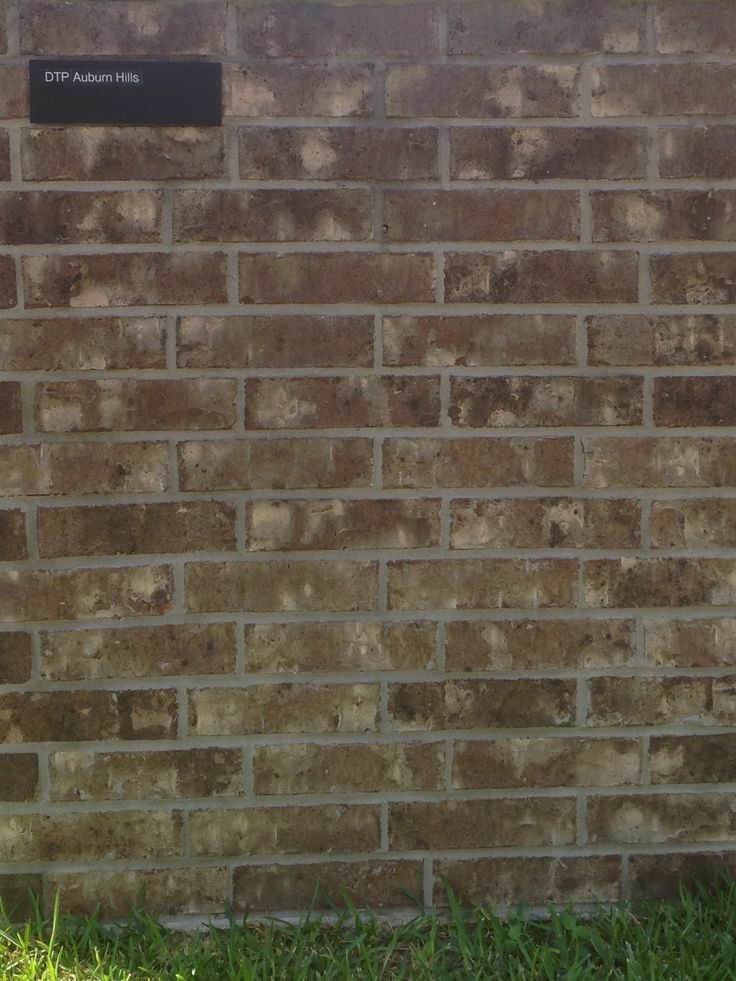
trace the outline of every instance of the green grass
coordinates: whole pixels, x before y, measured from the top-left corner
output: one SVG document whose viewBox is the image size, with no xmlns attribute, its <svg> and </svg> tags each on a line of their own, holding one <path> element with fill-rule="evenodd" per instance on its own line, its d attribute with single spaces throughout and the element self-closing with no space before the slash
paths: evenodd
<svg viewBox="0 0 736 981">
<path fill-rule="evenodd" d="M 141 979 L 168 979 L 172 981 L 276 979 L 444 979 L 518 981 L 529 979 L 672 981 L 736 979 L 736 884 L 723 882 L 714 893 L 683 894 L 679 903 L 657 903 L 601 911 L 590 917 L 578 917 L 570 910 L 554 913 L 545 921 L 525 919 L 521 913 L 503 922 L 486 909 L 463 914 L 451 894 L 449 917 L 421 916 L 392 931 L 369 918 L 366 922 L 350 907 L 339 915 L 337 924 L 328 925 L 315 916 L 296 927 L 273 921 L 262 924 L 238 924 L 193 935 L 168 931 L 141 912 L 122 930 L 108 931 L 98 921 L 55 914 L 50 923 L 38 915 L 35 921 L 13 926 L 4 917 L 0 926 L 0 981 L 131 981 Z"/>
</svg>

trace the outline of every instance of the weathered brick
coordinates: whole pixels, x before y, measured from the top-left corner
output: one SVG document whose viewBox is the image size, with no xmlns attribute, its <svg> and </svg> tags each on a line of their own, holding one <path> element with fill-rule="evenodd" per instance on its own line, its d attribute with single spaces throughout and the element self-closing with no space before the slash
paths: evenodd
<svg viewBox="0 0 736 981">
<path fill-rule="evenodd" d="M 47 432 L 79 432 L 96 431 L 232 429 L 236 421 L 236 381 L 229 379 L 214 379 L 201 378 L 182 380 L 155 380 L 107 379 L 99 381 L 59 382 L 42 383 L 37 387 L 36 404 L 37 420 L 40 430 Z"/>
<path fill-rule="evenodd" d="M 473 128 L 454 128 L 450 133 L 451 153 L 451 175 L 460 180 L 501 179 L 543 180 L 548 179 L 613 180 L 643 178 L 646 174 L 646 135 L 642 130 L 610 127 L 565 128 L 541 127 L 483 129 Z"/>
<path fill-rule="evenodd" d="M 633 620 L 584 620 L 556 621 L 500 620 L 492 622 L 452 622 L 447 625 L 446 669 L 452 671 L 553 670 L 575 668 L 617 668 L 632 662 L 635 652 Z"/>
<path fill-rule="evenodd" d="M 335 303 L 405 303 L 434 301 L 434 257 L 426 254 L 354 253 L 317 253 L 275 255 L 271 254 L 243 254 L 239 255 L 240 301 L 245 304 L 280 303 L 330 304 Z"/>
<path fill-rule="evenodd" d="M 544 498 L 513 500 L 459 500 L 451 503 L 451 548 L 490 548 L 633 548 L 640 543 L 640 504 L 630 500 L 592 500 L 565 498 Z"/>
<path fill-rule="evenodd" d="M 736 442 L 730 438 L 682 437 L 589 438 L 583 440 L 584 464 L 584 485 L 590 487 L 637 486 L 654 487 L 716 487 L 736 485 Z"/>
<path fill-rule="evenodd" d="M 736 719 L 736 704 L 733 697 L 733 678 L 699 678 L 683 677 L 667 678 L 618 677 L 614 678 L 593 678 L 590 682 L 591 705 L 587 722 L 592 725 L 674 725 L 680 723 L 694 723 L 702 725 L 732 725 Z"/>
<path fill-rule="evenodd" d="M 619 607 L 729 605 L 736 603 L 736 565 L 732 560 L 720 559 L 642 559 L 624 558 L 587 561 L 584 566 L 584 599 L 587 606 Z"/>
<path fill-rule="evenodd" d="M 429 623 L 357 622 L 340 623 L 258 624 L 245 626 L 246 667 L 248 671 L 265 673 L 362 671 L 425 670 L 433 666 L 435 654 L 435 627 Z"/>
<path fill-rule="evenodd" d="M 0 435 L 15 434 L 22 433 L 23 427 L 21 397 L 21 385 L 16 382 L 0 382 Z"/>
<path fill-rule="evenodd" d="M 324 805 L 320 806 L 253 808 L 236 810 L 196 811 L 191 814 L 191 846 L 193 855 L 228 856 L 310 853 L 322 854 L 332 851 L 343 853 L 378 851 L 380 844 L 379 807 L 371 805 Z"/>
<path fill-rule="evenodd" d="M 433 128 L 412 128 L 280 127 L 249 127 L 239 130 L 240 178 L 252 180 L 346 180 L 367 181 L 424 180 L 438 178 L 438 131 Z"/>
<path fill-rule="evenodd" d="M 651 779 L 654 784 L 706 783 L 732 783 L 736 777 L 736 737 L 732 734 L 714 735 L 670 736 L 653 737 L 650 744 L 651 768 Z"/>
<path fill-rule="evenodd" d="M 129 918 L 133 910 L 145 909 L 151 916 L 221 914 L 227 905 L 228 883 L 228 869 L 216 868 L 182 868 L 143 870 L 129 870 L 116 868 L 112 871 L 98 869 L 81 872 L 64 872 L 50 871 L 47 875 L 49 894 L 53 898 L 58 892 L 62 911 L 78 916 L 99 916 L 109 919 L 118 917 Z"/>
<path fill-rule="evenodd" d="M 374 610 L 377 602 L 377 567 L 375 563 L 340 561 L 190 563 L 185 570 L 185 596 L 187 611 L 194 613 L 200 612 L 337 611 Z"/>
<path fill-rule="evenodd" d="M 267 368 L 369 366 L 373 363 L 374 318 L 367 316 L 296 316 L 181 317 L 178 323 L 178 366 L 184 368 Z M 0 332 L 0 358 L 2 353 L 2 336 Z"/>
<path fill-rule="evenodd" d="M 8 133 L 3 129 L 0 133 L 0 180 L 5 181 L 10 180 L 11 174 L 10 151 L 10 146 Z M 9 259 L 2 257 L 3 264 L 9 262 Z"/>
<path fill-rule="evenodd" d="M 252 379 L 247 386 L 246 426 L 255 429 L 302 429 L 384 427 L 422 427 L 438 425 L 440 407 L 438 378 L 423 376 L 405 376 L 351 375 L 346 377 L 293 379 L 286 378 Z"/>
<path fill-rule="evenodd" d="M 444 272 L 446 297 L 449 302 L 536 303 L 579 303 L 636 302 L 638 293 L 637 255 L 626 252 L 595 252 L 546 250 L 540 252 L 509 251 L 497 253 L 448 253 Z"/>
<path fill-rule="evenodd" d="M 17 296 L 15 276 L 15 264 L 13 259 L 9 256 L 0 256 L 0 308 L 10 308 L 15 306 L 17 301 Z M 3 179 L 2 174 L 2 142 L 0 137 L 0 179 Z"/>
<path fill-rule="evenodd" d="M 457 439 L 407 439 L 388 439 L 384 445 L 384 482 L 387 487 L 421 488 L 447 487 L 562 486 L 571 485 L 573 475 L 572 440 L 565 438 L 526 439 L 473 438 Z"/>
<path fill-rule="evenodd" d="M 86 127 L 26 128 L 21 135 L 21 155 L 23 179 L 29 181 L 73 180 L 78 181 L 204 179 L 225 177 L 225 152 L 222 131 L 216 128 Z"/>
<path fill-rule="evenodd" d="M 236 655 L 235 630 L 232 624 L 182 624 L 109 630 L 78 630 L 67 632 L 41 633 L 41 678 L 47 681 L 76 681 L 118 678 L 170 677 L 180 675 L 209 675 L 230 674 L 234 672 Z"/>
<path fill-rule="evenodd" d="M 16 191 L 12 192 L 0 192 L 0 244 L 144 243 L 161 241 L 161 198 L 159 193 L 149 191 L 107 192 Z"/>
<path fill-rule="evenodd" d="M 655 424 L 659 426 L 732 426 L 736 423 L 736 404 L 733 397 L 733 376 L 709 376 L 707 377 L 680 377 L 658 378 L 654 380 L 654 414 Z"/>
<path fill-rule="evenodd" d="M 436 500 L 365 500 L 353 501 L 331 500 L 311 501 L 273 501 L 253 502 L 247 512 L 246 532 L 248 549 L 254 551 L 334 549 L 355 548 L 418 548 L 439 545 L 440 527 L 440 502 Z"/>
<path fill-rule="evenodd" d="M 297 1 L 238 8 L 238 42 L 242 51 L 252 57 L 293 57 L 297 58 L 342 57 L 389 57 L 430 56 L 438 53 L 437 13 L 433 4 L 401 3 L 389 5 L 374 3 L 343 5 L 328 3 L 311 3 L 307 8 Z"/>
<path fill-rule="evenodd" d="M 616 797 L 589 797 L 587 818 L 590 840 L 594 843 L 651 844 L 672 842 L 723 841 L 736 840 L 736 813 L 733 809 L 733 794 L 700 794 L 643 795 Z"/>
<path fill-rule="evenodd" d="M 284 64 L 257 64 L 224 66 L 224 112 L 228 115 L 248 117 L 316 116 L 337 117 L 363 117 L 372 115 L 374 110 L 374 71 L 371 65 L 336 66 L 298 63 Z"/>
<path fill-rule="evenodd" d="M 736 665 L 736 620 L 729 618 L 702 620 L 680 620 L 667 618 L 667 620 L 646 620 L 645 625 L 645 650 L 648 663 L 660 667 L 724 667 Z"/>
<path fill-rule="evenodd" d="M 37 797 L 39 781 L 39 769 L 38 758 L 34 753 L 14 754 L 0 754 L 0 801 L 12 801 L 17 802 L 32 801 Z"/>
<path fill-rule="evenodd" d="M 684 178 L 689 177 L 712 178 L 733 178 L 736 174 L 736 126 L 711 125 L 660 129 L 658 137 L 659 174 L 665 178 Z"/>
<path fill-rule="evenodd" d="M 0 635 L 0 684 L 21 684 L 30 680 L 32 668 L 32 658 L 31 635 L 17 631 L 7 632 L 2 631 Z"/>
<path fill-rule="evenodd" d="M 651 537 L 653 547 L 673 548 L 712 548 L 736 546 L 736 500 L 707 499 L 703 500 L 657 501 L 652 503 L 650 518 Z"/>
<path fill-rule="evenodd" d="M 41 874 L 11 873 L 0 875 L 0 898 L 5 914 L 9 917 L 11 922 L 29 922 L 35 914 L 42 892 L 42 881 Z"/>
<path fill-rule="evenodd" d="M 736 363 L 736 317 L 713 315 L 678 316 L 674 315 L 651 316 L 640 315 L 591 316 L 586 319 L 589 364 L 597 365 L 731 365 Z"/>
<path fill-rule="evenodd" d="M 173 586 L 170 567 L 138 567 L 126 569 L 100 569 L 69 571 L 55 570 L 28 570 L 0 573 L 0 622 L 36 620 L 72 620 L 82 618 L 101 618 L 157 615 L 166 612 L 171 608 Z"/>
<path fill-rule="evenodd" d="M 28 320 L 22 319 L 10 319 L 0 322 L 0 364 L 3 370 L 26 370 L 43 371 L 165 368 L 164 323 L 160 318 L 126 318 L 112 317 L 87 319 L 61 318 Z"/>
<path fill-rule="evenodd" d="M 636 377 L 515 377 L 468 378 L 458 377 L 451 379 L 451 395 L 450 416 L 455 425 L 476 427 L 499 426 L 549 427 L 556 426 L 601 426 L 636 425 L 642 422 L 642 380 Z"/>
<path fill-rule="evenodd" d="M 725 874 L 732 879 L 736 874 L 733 852 L 720 853 L 711 851 L 702 853 L 687 853 L 631 855 L 629 861 L 631 899 L 661 900 L 680 901 L 683 888 L 693 893 L 703 889 L 718 888 Z"/>
<path fill-rule="evenodd" d="M 736 29 L 736 13 L 730 3 L 723 0 L 695 6 L 691 3 L 674 1 L 656 6 L 655 23 L 658 53 L 675 54 L 691 52 L 703 52 L 732 51 L 736 50 L 734 42 L 734 29 Z"/>
<path fill-rule="evenodd" d="M 181 488 L 188 491 L 207 490 L 265 489 L 367 487 L 371 484 L 372 464 L 372 441 L 365 438 L 346 437 L 341 439 L 309 438 L 196 442 L 187 442 L 178 444 L 178 454 Z"/>
<path fill-rule="evenodd" d="M 710 114 L 719 115 L 730 114 L 732 107 L 730 93 L 736 83 L 736 69 L 732 65 L 706 64 L 698 64 L 616 65 L 594 66 L 592 70 L 592 113 L 594 117 L 631 116 L 706 115 Z"/>
<path fill-rule="evenodd" d="M 1 65 L 0 70 L 0 119 L 11 119 L 22 118 L 27 115 L 28 97 L 28 74 L 23 65 Z"/>
<path fill-rule="evenodd" d="M 733 226 L 733 216 L 736 209 L 736 193 L 728 191 L 665 191 L 597 192 L 592 195 L 593 223 L 593 240 L 605 242 L 614 241 L 634 241 L 649 242 L 689 240 L 704 240 L 727 241 L 736 238 Z"/>
<path fill-rule="evenodd" d="M 376 731 L 379 691 L 377 684 L 327 685 L 320 686 L 287 684 L 249 686 L 244 688 L 208 688 L 190 692 L 189 720 L 191 734 L 197 736 L 228 735 L 251 735 L 265 733 L 350 733 Z"/>
<path fill-rule="evenodd" d="M 15 561 L 22 560 L 28 557 L 26 541 L 26 522 L 24 512 L 16 509 L 9 510 L 0 510 L 0 561 Z"/>
<path fill-rule="evenodd" d="M 342 743 L 334 746 L 300 744 L 257 748 L 254 757 L 254 793 L 268 795 L 291 795 L 325 793 L 376 793 L 398 791 L 438 791 L 444 788 L 444 751 L 442 743 L 373 745 Z"/>
<path fill-rule="evenodd" d="M 574 720 L 574 682 L 566 680 L 471 680 L 466 681 L 422 682 L 402 682 L 389 684 L 388 709 L 393 728 L 399 731 L 406 731 L 505 728 L 520 728 L 542 726 L 570 726 Z"/>
<path fill-rule="evenodd" d="M 9 9 L 8 4 L 4 2 L 0 8 L 0 53 L 5 54 L 8 49 L 8 15 Z"/>
<path fill-rule="evenodd" d="M 242 755 L 240 751 L 228 749 L 189 749 L 177 751 L 119 753 L 84 751 L 68 751 L 51 753 L 49 758 L 51 798 L 58 801 L 182 798 L 195 798 L 239 794 L 241 787 Z"/>
<path fill-rule="evenodd" d="M 650 258 L 650 270 L 653 302 L 677 304 L 730 304 L 736 301 L 736 283 L 732 275 L 733 253 L 722 252 L 718 253 L 686 253 L 675 255 L 655 255 Z"/>
<path fill-rule="evenodd" d="M 532 66 L 528 65 L 474 66 L 455 64 L 412 65 L 389 68 L 386 83 L 386 116 L 391 117 L 475 117 L 482 118 L 569 117 L 577 115 L 579 70 L 575 66 L 557 65 Z"/>
</svg>

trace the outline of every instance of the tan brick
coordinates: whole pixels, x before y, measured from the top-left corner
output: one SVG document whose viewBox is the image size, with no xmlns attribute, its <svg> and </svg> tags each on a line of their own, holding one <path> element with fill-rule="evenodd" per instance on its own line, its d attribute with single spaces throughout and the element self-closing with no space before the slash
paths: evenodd
<svg viewBox="0 0 736 981">
<path fill-rule="evenodd" d="M 546 250 L 538 252 L 509 251 L 497 253 L 448 253 L 445 266 L 445 289 L 448 302 L 536 303 L 581 303 L 636 302 L 638 296 L 637 263 L 635 254 L 626 252 L 596 252 Z"/>
<path fill-rule="evenodd" d="M 617 668 L 632 662 L 635 652 L 633 620 L 574 620 L 556 621 L 500 620 L 492 622 L 473 621 L 469 622 L 456 621 L 447 625 L 446 669 L 450 671 L 483 671 Z"/>
<path fill-rule="evenodd" d="M 22 433 L 23 429 L 21 394 L 21 385 L 16 382 L 0 382 L 0 435 L 15 434 Z"/>
<path fill-rule="evenodd" d="M 41 678 L 47 681 L 76 681 L 119 678 L 167 677 L 181 675 L 207 675 L 230 674 L 234 672 L 236 655 L 235 631 L 233 624 L 216 624 L 210 625 L 182 624 L 109 630 L 79 630 L 41 634 Z"/>
<path fill-rule="evenodd" d="M 672 128 L 659 129 L 658 142 L 659 173 L 663 178 L 684 178 L 689 177 L 712 178 L 733 178 L 736 174 L 736 127 L 724 125 L 707 125 Z"/>
<path fill-rule="evenodd" d="M 5 370 L 63 371 L 161 368 L 165 367 L 165 350 L 164 323 L 161 318 L 126 318 L 112 317 L 87 319 L 61 318 L 28 320 L 24 319 L 11 319 L 0 322 L 0 363 Z"/>
<path fill-rule="evenodd" d="M 732 376 L 680 377 L 660 378 L 654 379 L 654 412 L 655 424 L 661 426 L 733 426 L 736 422 L 736 406 L 733 399 L 733 385 Z"/>
<path fill-rule="evenodd" d="M 4 130 L 0 132 L 0 180 L 4 181 L 9 180 L 11 175 L 10 152 L 10 146 L 8 133 Z M 1 257 L 3 271 L 0 275 L 3 279 L 6 275 L 4 269 L 5 265 L 12 266 L 12 260 L 5 257 Z M 6 287 L 3 285 L 2 289 L 4 293 Z M 3 299 L 3 304 L 7 305 Z"/>
<path fill-rule="evenodd" d="M 520 728 L 542 726 L 570 726 L 574 720 L 575 682 L 564 680 L 482 680 L 472 679 L 466 681 L 422 682 L 399 682 L 389 685 L 389 714 L 394 730 L 406 731 L 505 728 Z"/>
<path fill-rule="evenodd" d="M 736 543 L 736 501 L 717 499 L 691 500 L 653 502 L 650 517 L 652 547 L 675 548 L 683 547 L 706 548 L 733 547 Z"/>
<path fill-rule="evenodd" d="M 650 745 L 652 784 L 706 783 L 732 783 L 736 776 L 735 736 L 731 734 L 714 735 L 664 736 L 652 738 Z"/>
<path fill-rule="evenodd" d="M 253 808 L 236 810 L 196 811 L 191 814 L 191 846 L 193 855 L 228 856 L 310 853 L 322 854 L 333 851 L 342 853 L 378 851 L 380 844 L 379 807 L 371 805 L 324 805 L 320 806 Z"/>
<path fill-rule="evenodd" d="M 241 50 L 251 57 L 291 57 L 298 58 L 343 57 L 370 57 L 387 58 L 434 55 L 438 53 L 437 11 L 430 3 L 402 3 L 387 5 L 380 3 L 363 3 L 345 6 L 329 3 L 311 3 L 308 8 L 297 2 L 281 2 L 238 9 L 238 39 Z"/>
<path fill-rule="evenodd" d="M 433 128 L 415 128 L 277 127 L 248 127 L 240 130 L 239 153 L 241 178 L 251 180 L 346 180 L 369 181 L 424 180 L 438 178 L 438 131 Z"/>
<path fill-rule="evenodd" d="M 591 705 L 587 722 L 592 725 L 674 725 L 680 723 L 693 723 L 703 725 L 720 725 L 733 724 L 736 717 L 736 706 L 733 701 L 733 678 L 626 678 L 595 678 L 590 681 Z"/>
<path fill-rule="evenodd" d="M 252 551 L 383 548 L 419 548 L 439 545 L 440 529 L 440 502 L 436 500 L 371 500 L 353 501 L 331 500 L 311 501 L 255 501 L 248 508 L 246 530 L 248 549 Z"/>
<path fill-rule="evenodd" d="M 591 843 L 653 844 L 672 842 L 731 841 L 736 839 L 736 813 L 733 809 L 733 794 L 699 794 L 644 795 L 604 798 L 588 798 L 588 826 Z"/>
<path fill-rule="evenodd" d="M 364 438 L 347 437 L 342 439 L 298 438 L 179 443 L 178 450 L 181 489 L 189 491 L 206 490 L 267 489 L 366 487 L 371 484 L 372 468 L 372 440 Z"/>
<path fill-rule="evenodd" d="M 28 922 L 34 917 L 42 892 L 42 881 L 41 874 L 11 873 L 0 875 L 0 899 L 5 913 L 11 922 Z"/>
<path fill-rule="evenodd" d="M 31 256 L 23 259 L 24 294 L 26 306 L 30 308 L 57 307 L 91 307 L 225 303 L 227 299 L 225 257 L 220 253 L 209 255 L 198 253 L 163 253 L 69 256 Z"/>
<path fill-rule="evenodd" d="M 21 684 L 30 680 L 32 668 L 32 651 L 30 634 L 15 631 L 9 632 L 2 631 L 0 635 L 0 684 Z"/>
<path fill-rule="evenodd" d="M 591 438 L 583 440 L 584 464 L 584 485 L 590 487 L 637 486 L 654 487 L 716 487 L 736 485 L 736 442 L 732 438 L 685 437 Z"/>
<path fill-rule="evenodd" d="M 584 598 L 587 606 L 620 607 L 723 605 L 730 605 L 736 602 L 736 563 L 725 559 L 626 559 L 589 560 L 584 566 Z"/>
<path fill-rule="evenodd" d="M 8 244 L 125 243 L 161 242 L 161 197 L 159 193 L 147 191 L 115 192 L 105 193 L 44 191 L 0 192 L 0 243 Z"/>
<path fill-rule="evenodd" d="M 297 62 L 286 64 L 224 65 L 224 112 L 228 115 L 248 117 L 291 117 L 296 116 L 363 117 L 372 115 L 374 110 L 374 71 L 371 65 L 342 65 L 306 64 Z"/>
<path fill-rule="evenodd" d="M 292 379 L 288 378 L 254 379 L 247 383 L 246 426 L 255 429 L 298 429 L 436 426 L 440 419 L 439 379 L 433 377 L 351 375 L 346 377 Z"/>
<path fill-rule="evenodd" d="M 232 379 L 202 379 L 158 380 L 105 379 L 100 381 L 54 382 L 40 384 L 37 388 L 36 407 L 39 428 L 46 432 L 67 432 L 190 429 L 232 429 L 236 421 L 236 381 Z"/>
<path fill-rule="evenodd" d="M 245 304 L 280 303 L 330 304 L 337 303 L 402 303 L 434 301 L 434 257 L 426 254 L 354 253 L 317 253 L 275 255 L 271 254 L 240 254 L 239 259 L 240 283 L 240 301 Z"/>
<path fill-rule="evenodd" d="M 506 179 L 543 180 L 547 179 L 612 180 L 643 178 L 646 174 L 646 135 L 642 130 L 606 127 L 570 128 L 537 127 L 485 129 L 475 128 L 456 128 L 451 131 L 451 176 L 460 180 Z"/>
<path fill-rule="evenodd" d="M 590 317 L 586 320 L 588 338 L 588 361 L 594 365 L 728 365 L 736 364 L 736 317 L 715 315 L 689 316 L 666 315 L 649 317 L 643 314 Z"/>
<path fill-rule="evenodd" d="M 645 650 L 648 663 L 660 667 L 725 667 L 736 665 L 736 619 L 726 618 L 703 620 L 646 620 L 645 625 Z"/>
<path fill-rule="evenodd" d="M 474 609 L 512 607 L 540 608 L 574 606 L 576 593 L 576 564 L 574 560 L 548 560 L 532 561 L 512 559 L 448 559 L 429 561 L 396 561 L 389 564 L 389 608 L 394 610 L 455 609 Z"/>
<path fill-rule="evenodd" d="M 651 256 L 650 269 L 653 302 L 677 304 L 730 304 L 736 300 L 736 285 L 731 278 L 732 253 L 695 253 Z"/>
<path fill-rule="evenodd" d="M 0 621 L 65 620 L 158 615 L 171 609 L 173 586 L 171 569 L 167 567 L 137 567 L 126 569 L 117 568 L 69 571 L 55 570 L 28 570 L 0 573 Z"/>
<path fill-rule="evenodd" d="M 565 498 L 511 500 L 459 500 L 451 503 L 451 548 L 490 548 L 633 548 L 640 543 L 641 508 L 638 502 L 623 500 L 592 500 Z"/>
<path fill-rule="evenodd" d="M 528 65 L 474 66 L 454 64 L 412 65 L 389 68 L 386 83 L 386 116 L 391 117 L 476 117 L 480 118 L 553 117 L 569 117 L 577 115 L 579 70 L 575 66 L 553 65 L 532 66 Z"/>
<path fill-rule="evenodd" d="M 713 53 L 719 51 L 736 51 L 733 34 L 736 27 L 736 13 L 730 3 L 716 0 L 707 4 L 695 6 L 691 3 L 674 1 L 657 6 L 655 17 L 655 24 L 658 52 L 669 54 L 692 52 Z"/>
<path fill-rule="evenodd" d="M 573 843 L 575 835 L 575 801 L 571 799 L 529 799 L 520 800 L 471 800 L 424 803 L 394 803 L 389 805 L 389 840 L 391 849 L 457 849 L 499 847 L 560 845 Z"/>
<path fill-rule="evenodd" d="M 15 263 L 11 256 L 0 256 L 0 308 L 8 309 L 15 306 L 17 301 L 17 296 L 15 276 Z M 0 180 L 7 179 L 3 176 L 2 155 L 2 134 L 0 134 Z M 7 176 L 9 179 L 9 170 Z"/>
<path fill-rule="evenodd" d="M 730 65 L 696 63 L 698 64 L 617 65 L 595 66 L 592 70 L 593 91 L 592 98 L 592 114 L 596 117 L 730 114 L 732 107 L 730 93 L 736 83 L 736 69 Z"/>
<path fill-rule="evenodd" d="M 385 440 L 384 449 L 384 483 L 386 487 L 427 488 L 530 486 L 570 486 L 573 478 L 572 440 L 567 438 L 524 439 L 470 438 L 458 439 L 406 438 Z"/>
<path fill-rule="evenodd" d="M 230 368 L 367 367 L 373 364 L 374 317 L 366 316 L 296 316 L 181 317 L 178 323 L 178 366 L 184 368 Z"/>
<path fill-rule="evenodd" d="M 718 887 L 724 876 L 734 877 L 736 869 L 732 852 L 720 853 L 711 851 L 699 854 L 677 852 L 672 854 L 631 855 L 629 861 L 631 899 L 661 900 L 680 901 L 682 887 L 694 893 L 703 888 L 708 889 Z"/>
<path fill-rule="evenodd" d="M 118 505 L 93 507 L 45 508 L 37 513 L 37 529 L 41 558 L 78 555 L 99 555 L 169 553 L 197 551 L 234 551 L 236 547 L 236 510 L 233 504 L 218 502 L 181 501 L 174 503 L 138 505 Z"/>
<path fill-rule="evenodd" d="M 246 667 L 248 671 L 269 673 L 306 672 L 425 670 L 433 666 L 435 654 L 435 626 L 430 623 L 387 623 L 358 621 L 343 623 L 257 624 L 245 627 Z"/>
<path fill-rule="evenodd" d="M 251 735 L 265 733 L 350 733 L 376 731 L 379 691 L 377 684 L 331 685 L 287 684 L 249 686 L 244 688 L 208 688 L 190 692 L 189 722 L 191 735 L 199 736 L 228 735 Z"/>
<path fill-rule="evenodd" d="M 174 240 L 186 242 L 244 242 L 253 241 L 296 242 L 331 242 L 368 240 L 371 236 L 371 201 L 369 192 L 362 190 L 267 190 L 245 191 L 230 189 L 224 190 L 188 189 L 174 192 L 173 206 Z"/>
<path fill-rule="evenodd" d="M 10 119 L 23 118 L 27 116 L 28 97 L 28 74 L 23 65 L 2 65 L 0 69 L 0 119 Z"/>
<path fill-rule="evenodd" d="M 593 241 L 631 241 L 650 242 L 692 240 L 728 241 L 736 237 L 733 228 L 733 215 L 736 208 L 736 192 L 710 190 L 706 191 L 667 191 L 597 192 L 592 195 Z"/>
<path fill-rule="evenodd" d="M 405 907 L 416 897 L 415 905 L 421 905 L 422 885 L 422 863 L 418 861 L 378 861 L 374 862 L 324 862 L 293 865 L 241 866 L 234 870 L 234 887 L 233 906 L 236 911 L 329 908 L 344 906 L 346 894 L 358 907 L 379 908 Z"/>
<path fill-rule="evenodd" d="M 444 752 L 442 743 L 373 745 L 342 743 L 334 746 L 302 744 L 256 748 L 254 760 L 254 793 L 266 795 L 290 795 L 328 793 L 382 793 L 396 791 L 438 791 L 444 788 Z"/>
<path fill-rule="evenodd" d="M 49 760 L 52 800 L 66 801 L 79 800 L 109 800 L 213 797 L 238 794 L 241 788 L 242 755 L 240 751 L 225 749 L 189 749 L 180 751 L 117 753 L 75 751 L 51 753 Z"/>
<path fill-rule="evenodd" d="M 0 754 L 0 801 L 11 801 L 18 802 L 35 800 L 38 794 L 39 786 L 39 770 L 38 757 L 34 753 L 14 754 Z"/>
<path fill-rule="evenodd" d="M 24 512 L 17 510 L 0 510 L 0 561 L 15 561 L 22 560 L 28 557 L 26 541 L 26 524 Z"/>
</svg>

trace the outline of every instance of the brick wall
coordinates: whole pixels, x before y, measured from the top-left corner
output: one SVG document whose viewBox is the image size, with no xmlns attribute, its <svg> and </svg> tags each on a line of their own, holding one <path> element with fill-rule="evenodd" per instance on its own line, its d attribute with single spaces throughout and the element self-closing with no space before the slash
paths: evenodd
<svg viewBox="0 0 736 981">
<path fill-rule="evenodd" d="M 236 4 L 205 0 L 4 0 L 0 5 L 0 603 L 0 890 L 9 902 L 31 887 L 63 892 L 67 908 L 121 914 L 143 889 L 155 914 L 306 907 L 316 880 L 378 907 L 441 900 L 444 875 L 467 902 L 573 902 L 662 895 L 735 859 L 736 525 L 736 7 L 727 1 L 491 0 L 482 3 Z M 222 129 L 31 127 L 25 87 L 28 55 L 209 56 L 225 63 L 225 123 Z"/>
</svg>

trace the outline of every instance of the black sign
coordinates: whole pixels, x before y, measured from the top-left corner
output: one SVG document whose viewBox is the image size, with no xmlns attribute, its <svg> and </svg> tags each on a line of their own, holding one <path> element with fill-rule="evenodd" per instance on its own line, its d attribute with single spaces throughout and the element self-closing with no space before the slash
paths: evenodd
<svg viewBox="0 0 736 981">
<path fill-rule="evenodd" d="M 208 62 L 191 62 L 38 60 L 30 62 L 30 119 L 32 123 L 101 124 L 218 126 L 222 123 L 221 64 Z"/>
</svg>

